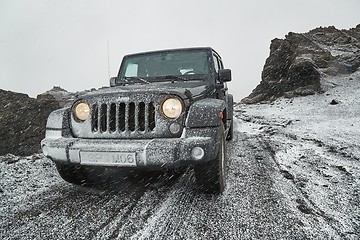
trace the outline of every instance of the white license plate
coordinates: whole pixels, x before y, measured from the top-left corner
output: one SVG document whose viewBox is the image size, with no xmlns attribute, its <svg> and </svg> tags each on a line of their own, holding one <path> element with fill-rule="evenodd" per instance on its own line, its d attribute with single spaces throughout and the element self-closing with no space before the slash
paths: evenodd
<svg viewBox="0 0 360 240">
<path fill-rule="evenodd" d="M 136 162 L 135 153 L 113 152 L 80 152 L 81 163 L 85 165 L 93 165 L 112 166 L 136 166 Z"/>
</svg>

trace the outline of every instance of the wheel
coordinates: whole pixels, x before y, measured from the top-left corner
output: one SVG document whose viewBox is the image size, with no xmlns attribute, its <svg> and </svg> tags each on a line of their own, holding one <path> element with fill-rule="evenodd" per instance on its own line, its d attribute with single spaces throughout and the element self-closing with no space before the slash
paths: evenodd
<svg viewBox="0 0 360 240">
<path fill-rule="evenodd" d="M 56 163 L 56 167 L 59 174 L 64 180 L 70 183 L 78 185 L 91 185 L 89 179 L 87 175 L 87 173 L 83 167 L 79 165 L 69 164 Z"/>
<path fill-rule="evenodd" d="M 218 154 L 216 158 L 204 163 L 194 166 L 194 170 L 197 184 L 200 190 L 206 193 L 219 194 L 223 192 L 225 188 L 226 184 L 226 175 L 225 171 L 226 159 L 226 144 L 224 132 L 224 126 L 222 123 L 221 129 L 219 135 L 219 149 Z"/>
<path fill-rule="evenodd" d="M 229 130 L 227 135 L 226 140 L 228 140 L 228 141 L 233 139 L 233 119 L 231 122 L 231 126 L 230 124 Z"/>
<path fill-rule="evenodd" d="M 226 140 L 232 140 L 233 138 L 233 124 L 234 126 L 233 121 L 233 95 L 229 94 L 228 94 L 227 98 L 228 106 L 228 111 L 229 115 L 227 115 L 231 117 L 231 125 L 229 126 L 229 130 L 227 136 L 226 135 Z"/>
</svg>

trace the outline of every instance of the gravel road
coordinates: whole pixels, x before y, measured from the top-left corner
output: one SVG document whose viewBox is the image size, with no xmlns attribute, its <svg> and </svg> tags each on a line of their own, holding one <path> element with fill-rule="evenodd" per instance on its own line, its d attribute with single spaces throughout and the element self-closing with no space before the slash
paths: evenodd
<svg viewBox="0 0 360 240">
<path fill-rule="evenodd" d="M 344 239 L 357 239 L 359 232 L 358 225 L 360 220 L 352 215 L 348 217 L 349 223 L 343 223 L 326 214 L 316 202 L 312 201 L 307 193 L 299 188 L 291 172 L 283 170 L 276 159 L 274 149 L 279 145 L 270 138 L 273 134 L 272 130 L 261 131 L 262 127 L 238 118 L 235 125 L 235 138 L 227 144 L 228 165 L 228 184 L 225 192 L 219 196 L 201 194 L 196 188 L 193 171 L 189 169 L 176 173 L 128 173 L 112 170 L 104 171 L 105 185 L 96 189 L 74 186 L 61 180 L 56 171 L 53 163 L 39 155 L 20 159 L 14 156 L 2 156 L 0 163 L 0 239 Z M 118 174 L 116 178 L 108 177 L 114 173 Z"/>
</svg>

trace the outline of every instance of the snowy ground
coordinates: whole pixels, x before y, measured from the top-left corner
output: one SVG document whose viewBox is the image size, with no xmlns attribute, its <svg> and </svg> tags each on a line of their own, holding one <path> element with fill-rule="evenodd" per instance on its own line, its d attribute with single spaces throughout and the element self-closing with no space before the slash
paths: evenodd
<svg viewBox="0 0 360 240">
<path fill-rule="evenodd" d="M 23 158 L 8 155 L 0 157 L 0 239 L 360 239 L 360 148 L 359 144 L 360 134 L 360 72 L 340 78 L 327 78 L 322 81 L 327 90 L 325 94 L 292 99 L 282 99 L 270 104 L 262 104 L 250 106 L 236 105 L 235 139 L 227 145 L 228 160 L 228 185 L 222 197 L 200 194 L 195 188 L 193 172 L 189 169 L 177 174 L 163 174 L 149 173 L 136 175 L 112 170 L 105 172 L 107 183 L 104 188 L 94 189 L 74 186 L 61 180 L 53 163 L 39 155 Z M 118 177 L 110 178 L 115 172 Z M 331 105 L 332 100 L 339 104 Z"/>
<path fill-rule="evenodd" d="M 330 236 L 335 237 L 360 239 L 360 115 L 360 71 L 353 74 L 340 77 L 330 77 L 322 79 L 322 85 L 326 92 L 322 94 L 292 99 L 282 99 L 270 104 L 261 104 L 250 106 L 237 106 L 240 111 L 238 115 L 248 124 L 240 124 L 245 132 L 260 136 L 268 146 L 279 169 L 285 178 L 289 179 L 290 184 L 278 184 L 279 189 L 283 194 L 289 205 L 295 200 L 298 204 L 297 208 L 305 213 L 317 216 L 318 224 L 313 223 L 312 228 L 328 229 Z M 288 195 L 291 191 L 294 195 Z"/>
</svg>

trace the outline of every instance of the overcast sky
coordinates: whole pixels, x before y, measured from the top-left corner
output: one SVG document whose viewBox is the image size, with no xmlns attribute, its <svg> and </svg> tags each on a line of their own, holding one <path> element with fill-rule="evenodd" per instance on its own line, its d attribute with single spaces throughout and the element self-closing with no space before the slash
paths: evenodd
<svg viewBox="0 0 360 240">
<path fill-rule="evenodd" d="M 268 56 L 270 43 L 273 38 L 283 38 L 289 32 L 306 32 L 318 26 L 334 26 L 340 29 L 346 29 L 354 27 L 360 23 L 360 0 L 304 0 L 300 1 L 282 0 L 247 0 L 226 0 L 222 1 L 208 0 L 151 0 L 113 1 L 67 0 L 58 1 L 52 0 L 0 0 L 0 88 L 28 94 L 33 97 L 55 86 L 60 86 L 69 91 L 75 91 L 101 87 L 109 85 L 108 72 L 108 41 L 110 48 L 110 76 L 116 76 L 122 57 L 126 54 L 151 50 L 185 47 L 211 46 L 222 56 L 226 68 L 232 69 L 233 80 L 229 85 L 230 92 L 234 94 L 236 102 L 248 95 L 261 79 L 261 72 L 265 61 Z"/>
</svg>

